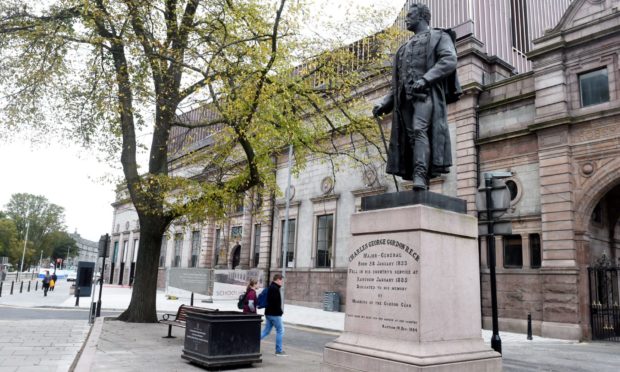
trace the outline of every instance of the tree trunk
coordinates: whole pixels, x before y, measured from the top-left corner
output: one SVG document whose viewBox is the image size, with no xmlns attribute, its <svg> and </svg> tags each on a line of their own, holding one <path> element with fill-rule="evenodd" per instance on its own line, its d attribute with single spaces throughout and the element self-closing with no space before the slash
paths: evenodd
<svg viewBox="0 0 620 372">
<path fill-rule="evenodd" d="M 142 217 L 139 213 L 140 225 L 140 247 L 137 258 L 135 279 L 132 294 L 131 301 L 128 308 L 118 317 L 118 320 L 137 323 L 154 323 L 158 322 L 156 311 L 156 303 L 157 283 L 159 260 L 162 239 L 168 224 L 164 217 L 151 215 Z"/>
</svg>

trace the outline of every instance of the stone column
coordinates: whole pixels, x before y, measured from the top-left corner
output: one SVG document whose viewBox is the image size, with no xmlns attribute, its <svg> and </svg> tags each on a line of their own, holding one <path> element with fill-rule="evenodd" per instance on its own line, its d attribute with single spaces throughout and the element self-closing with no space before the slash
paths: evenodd
<svg viewBox="0 0 620 372">
<path fill-rule="evenodd" d="M 273 197 L 263 199 L 262 209 L 261 230 L 259 252 L 259 260 L 257 268 L 264 272 L 264 285 L 268 285 L 270 281 L 269 274 L 270 274 L 269 269 L 271 266 L 270 258 L 271 258 L 273 226 L 272 227 L 273 212 Z"/>
<path fill-rule="evenodd" d="M 473 89 L 467 91 L 454 106 L 455 113 L 453 116 L 456 128 L 455 144 L 457 156 L 455 160 L 456 167 L 457 187 L 457 197 L 467 201 L 467 207 L 469 214 L 476 215 L 476 211 L 475 198 L 478 191 L 477 186 L 478 182 L 477 177 L 477 160 L 475 144 L 476 136 L 476 102 L 478 94 L 477 90 Z"/>
<path fill-rule="evenodd" d="M 522 244 L 522 253 L 523 265 L 523 269 L 530 269 L 531 267 L 531 254 L 529 238 L 529 233 L 524 233 L 526 234 L 521 234 Z"/>
<path fill-rule="evenodd" d="M 476 215 L 475 197 L 477 192 L 479 168 L 478 170 L 477 148 L 475 143 L 477 134 L 477 114 L 479 94 L 483 91 L 483 85 L 489 82 L 485 80 L 485 76 L 490 76 L 489 72 L 491 68 L 487 59 L 483 58 L 484 52 L 484 43 L 472 36 L 468 36 L 458 41 L 456 46 L 459 53 L 458 69 L 457 73 L 463 90 L 463 94 L 458 102 L 448 107 L 448 122 L 450 126 L 455 128 L 455 135 L 452 141 L 456 156 L 453 160 L 454 166 L 451 172 L 456 175 L 456 197 L 466 200 L 468 213 L 474 216 Z M 510 72 L 502 70 L 500 66 L 494 66 L 494 74 L 510 76 Z M 443 194 L 451 194 L 445 190 Z"/>
<path fill-rule="evenodd" d="M 248 192 L 244 198 L 244 207 L 242 223 L 242 235 L 240 243 L 241 247 L 239 268 L 246 270 L 250 268 L 250 256 L 251 248 L 252 230 L 253 214 L 252 216 L 253 208 L 253 192 Z"/>
<path fill-rule="evenodd" d="M 218 261 L 216 268 L 221 269 L 228 269 L 228 259 L 230 228 L 230 223 L 227 219 L 223 224 L 221 228 L 220 248 L 219 254 Z"/>
<path fill-rule="evenodd" d="M 488 250 L 487 239 L 485 238 L 480 239 L 479 237 L 480 241 L 480 266 L 485 269 L 488 268 Z"/>
<path fill-rule="evenodd" d="M 496 268 L 504 269 L 504 245 L 503 236 L 496 236 L 494 237 L 495 241 L 496 265 Z"/>
<path fill-rule="evenodd" d="M 542 230 L 542 265 L 541 272 L 543 276 L 543 313 L 542 336 L 547 337 L 571 339 L 581 339 L 582 333 L 579 325 L 580 317 L 578 294 L 578 279 L 577 252 L 575 246 L 574 216 L 572 198 L 573 184 L 568 126 L 562 125 L 538 131 L 539 143 L 539 162 Z"/>
<path fill-rule="evenodd" d="M 215 225 L 212 220 L 207 220 L 202 229 L 201 234 L 201 250 L 200 254 L 199 267 L 204 268 L 213 268 L 214 249 L 215 239 Z"/>
</svg>

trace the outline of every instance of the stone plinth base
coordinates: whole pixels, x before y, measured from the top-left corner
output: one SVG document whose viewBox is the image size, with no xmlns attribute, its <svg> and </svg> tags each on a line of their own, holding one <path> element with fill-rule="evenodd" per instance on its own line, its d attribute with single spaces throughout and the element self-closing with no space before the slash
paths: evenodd
<svg viewBox="0 0 620 372">
<path fill-rule="evenodd" d="M 422 205 L 414 205 L 387 209 L 366 211 L 354 214 L 351 220 L 352 237 L 349 249 L 349 264 L 347 278 L 347 297 L 344 333 L 324 349 L 323 371 L 462 371 L 489 372 L 501 371 L 501 356 L 485 345 L 481 337 L 480 292 L 477 234 L 477 220 L 472 216 Z"/>
<path fill-rule="evenodd" d="M 499 354 L 488 348 L 480 339 L 455 342 L 438 342 L 422 344 L 416 343 L 397 343 L 392 340 L 371 337 L 365 341 L 366 345 L 360 345 L 359 338 L 364 338 L 369 336 L 350 334 L 343 334 L 339 339 L 326 345 L 322 367 L 322 371 L 341 372 L 359 371 L 404 372 L 430 371 L 437 372 L 494 372 L 502 370 L 501 358 Z M 347 339 L 354 343 L 345 343 Z M 392 350 L 385 348 L 392 346 Z"/>
</svg>

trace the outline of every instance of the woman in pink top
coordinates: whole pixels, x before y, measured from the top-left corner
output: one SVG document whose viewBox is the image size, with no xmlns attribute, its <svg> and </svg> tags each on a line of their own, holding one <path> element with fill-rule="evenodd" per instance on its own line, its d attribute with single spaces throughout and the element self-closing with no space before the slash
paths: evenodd
<svg viewBox="0 0 620 372">
<path fill-rule="evenodd" d="M 250 279 L 246 291 L 246 295 L 244 301 L 243 313 L 256 313 L 257 307 L 257 298 L 256 289 L 258 284 L 256 279 Z"/>
</svg>

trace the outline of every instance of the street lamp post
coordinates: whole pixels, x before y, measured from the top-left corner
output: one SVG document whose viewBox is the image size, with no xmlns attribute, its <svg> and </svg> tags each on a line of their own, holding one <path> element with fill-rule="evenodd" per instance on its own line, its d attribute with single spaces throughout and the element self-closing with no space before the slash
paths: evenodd
<svg viewBox="0 0 620 372">
<path fill-rule="evenodd" d="M 110 235 L 106 234 L 101 236 L 99 243 L 99 255 L 102 259 L 101 270 L 99 281 L 99 287 L 98 302 L 96 303 L 95 316 L 99 318 L 101 313 L 102 299 L 101 301 L 102 295 L 103 281 L 105 269 L 105 265 L 107 253 L 109 242 L 109 236 Z"/>
<path fill-rule="evenodd" d="M 293 150 L 293 146 L 289 144 L 288 163 L 288 176 L 286 189 L 285 194 L 286 201 L 285 202 L 285 221 L 283 229 L 283 246 L 282 271 L 282 275 L 283 279 L 281 288 L 282 298 L 282 308 L 284 308 L 285 280 L 285 275 L 286 267 L 288 263 L 288 257 L 287 259 L 288 251 L 289 225 L 290 194 L 291 180 L 291 171 Z"/>
<path fill-rule="evenodd" d="M 505 211 L 505 208 L 495 209 L 492 193 L 493 189 L 505 188 L 505 185 L 501 187 L 496 187 L 492 184 L 494 179 L 506 178 L 512 176 L 512 172 L 488 172 L 484 174 L 485 184 L 486 209 L 487 229 L 487 236 L 490 272 L 491 301 L 492 311 L 492 332 L 491 345 L 492 349 L 501 354 L 502 350 L 501 340 L 498 329 L 498 312 L 497 297 L 496 274 L 496 262 L 495 239 L 495 234 L 494 227 L 495 221 L 493 213 L 497 211 Z"/>
<path fill-rule="evenodd" d="M 25 254 L 26 247 L 28 239 L 29 227 L 29 221 L 28 217 L 29 213 L 29 209 L 26 214 L 27 221 L 26 224 L 26 231 L 24 241 L 24 245 L 23 250 L 20 267 L 20 273 L 23 272 L 23 269 Z"/>
<path fill-rule="evenodd" d="M 494 225 L 492 215 L 492 199 L 491 195 L 492 185 L 492 177 L 488 177 L 485 173 L 486 201 L 487 208 L 488 232 L 487 239 L 488 245 L 490 272 L 491 299 L 492 309 L 492 326 L 493 332 L 491 340 L 491 345 L 494 350 L 501 354 L 501 339 L 498 330 L 498 313 L 497 300 L 496 277 L 496 272 L 495 268 L 496 264 L 495 239 L 494 230 Z"/>
</svg>

